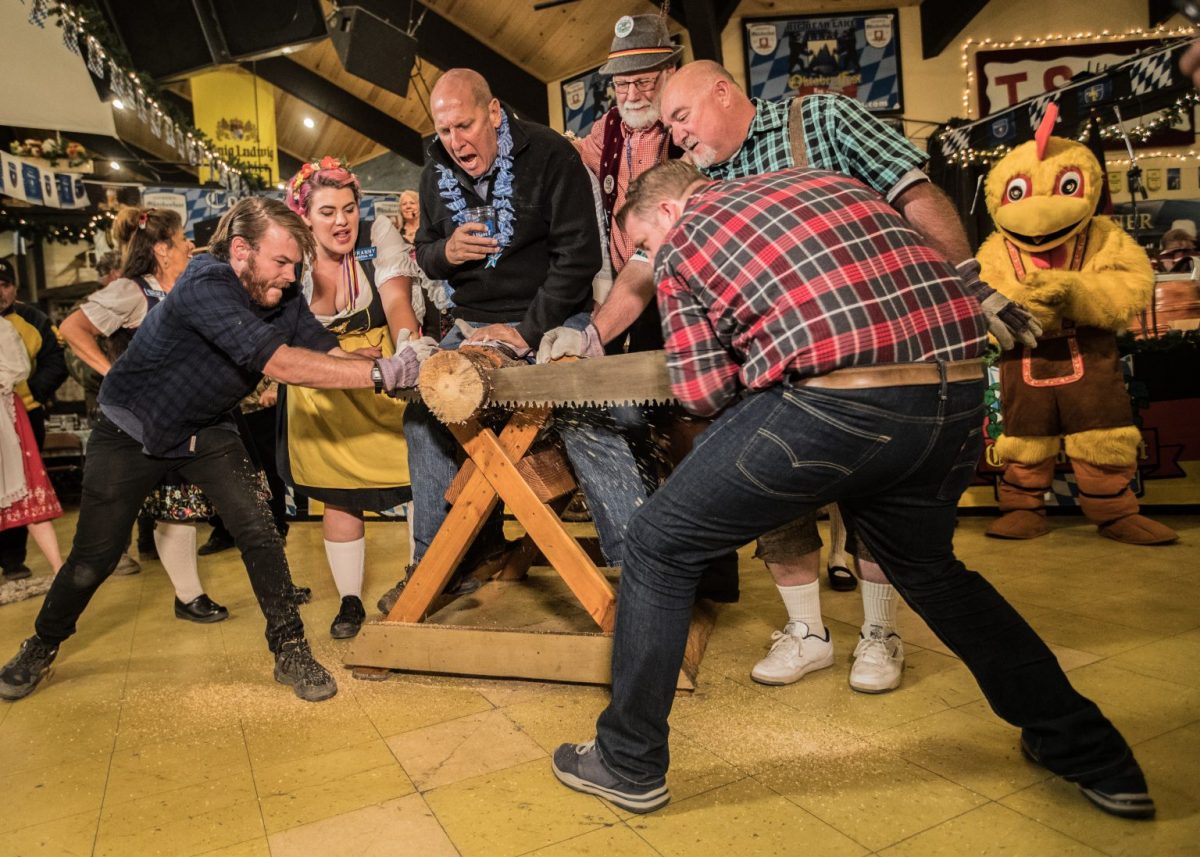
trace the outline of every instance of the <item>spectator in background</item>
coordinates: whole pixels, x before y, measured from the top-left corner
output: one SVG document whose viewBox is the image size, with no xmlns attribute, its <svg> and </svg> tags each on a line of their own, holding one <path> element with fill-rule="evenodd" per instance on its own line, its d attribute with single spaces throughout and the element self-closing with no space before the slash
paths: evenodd
<svg viewBox="0 0 1200 857">
<path fill-rule="evenodd" d="M 1161 273 L 1189 273 L 1194 269 L 1196 252 L 1196 243 L 1195 226 L 1189 221 L 1175 221 L 1170 229 L 1162 236 L 1160 253 L 1153 259 L 1155 270 Z M 1188 230 L 1187 225 L 1191 225 L 1192 229 Z"/>
<path fill-rule="evenodd" d="M 420 222 L 419 196 L 416 191 L 409 189 L 400 194 L 401 222 L 397 225 L 404 247 L 420 276 L 414 283 L 412 294 L 413 307 L 423 334 L 439 340 L 448 333 L 453 323 L 449 310 L 452 305 L 449 288 L 445 280 L 434 280 L 425 275 L 416 263 L 415 238 Z M 380 244 L 383 227 L 377 220 L 372 229 L 372 243 Z"/>
<path fill-rule="evenodd" d="M 15 267 L 9 259 L 0 259 L 0 318 L 15 329 L 25 346 L 31 367 L 28 377 L 16 383 L 14 388 L 27 412 L 33 437 L 39 453 L 45 442 L 45 406 L 68 376 L 63 349 L 49 317 L 34 306 L 16 300 L 17 282 Z M 31 571 L 25 564 L 28 532 L 25 526 L 15 526 L 0 532 L 0 568 L 6 581 L 30 577 Z"/>
<path fill-rule="evenodd" d="M 0 533 L 19 526 L 32 533 L 53 574 L 62 566 L 62 559 L 57 539 L 51 520 L 61 516 L 62 510 L 49 480 L 34 439 L 31 425 L 20 395 L 15 392 L 15 387 L 29 376 L 31 364 L 24 342 L 12 324 L 0 324 Z"/>
</svg>

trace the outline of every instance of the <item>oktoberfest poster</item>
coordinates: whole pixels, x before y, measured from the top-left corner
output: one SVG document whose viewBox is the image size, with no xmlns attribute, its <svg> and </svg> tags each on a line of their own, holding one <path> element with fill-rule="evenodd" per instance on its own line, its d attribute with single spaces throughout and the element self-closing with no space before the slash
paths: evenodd
<svg viewBox="0 0 1200 857">
<path fill-rule="evenodd" d="M 797 95 L 824 92 L 838 93 L 857 99 L 870 111 L 880 113 L 900 112 L 903 108 L 897 10 L 884 10 L 840 15 L 804 16 L 764 19 L 747 19 L 744 23 L 745 51 L 750 96 L 772 101 L 785 100 Z"/>
</svg>

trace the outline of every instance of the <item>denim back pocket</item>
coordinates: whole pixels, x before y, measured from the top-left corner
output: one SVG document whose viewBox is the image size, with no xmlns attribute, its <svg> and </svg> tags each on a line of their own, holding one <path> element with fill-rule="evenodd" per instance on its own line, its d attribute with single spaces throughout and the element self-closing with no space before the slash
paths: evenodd
<svg viewBox="0 0 1200 857">
<path fill-rule="evenodd" d="M 969 430 L 956 455 L 953 464 L 944 478 L 937 493 L 938 499 L 947 502 L 956 502 L 974 479 L 982 450 L 983 441 L 981 424 L 976 424 Z"/>
<path fill-rule="evenodd" d="M 819 497 L 828 498 L 834 487 L 860 469 L 886 447 L 892 438 L 875 430 L 877 414 L 850 401 L 827 402 L 824 396 L 819 403 L 806 401 L 802 392 L 786 391 L 768 419 L 757 430 L 738 456 L 737 469 L 764 493 L 782 498 L 807 500 Z"/>
</svg>

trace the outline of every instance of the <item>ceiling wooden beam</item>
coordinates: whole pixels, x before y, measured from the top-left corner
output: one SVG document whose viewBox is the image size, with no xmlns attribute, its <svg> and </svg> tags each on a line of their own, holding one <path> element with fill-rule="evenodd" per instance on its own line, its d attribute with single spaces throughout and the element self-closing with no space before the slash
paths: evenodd
<svg viewBox="0 0 1200 857">
<path fill-rule="evenodd" d="M 424 164 L 425 154 L 422 136 L 418 132 L 297 63 L 284 57 L 257 60 L 254 64 L 242 63 L 243 67 L 284 91 L 304 101 L 316 109 L 357 131 L 368 138 L 417 164 Z"/>
<path fill-rule="evenodd" d="M 987 4 L 987 0 L 923 0 L 920 6 L 920 14 L 923 58 L 930 59 L 938 56 L 976 15 Z"/>
</svg>

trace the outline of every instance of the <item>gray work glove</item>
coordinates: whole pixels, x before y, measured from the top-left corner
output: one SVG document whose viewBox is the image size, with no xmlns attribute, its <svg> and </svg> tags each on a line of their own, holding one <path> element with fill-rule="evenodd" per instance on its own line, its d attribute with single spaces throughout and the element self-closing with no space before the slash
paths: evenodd
<svg viewBox="0 0 1200 857">
<path fill-rule="evenodd" d="M 410 388 L 416 385 L 418 379 L 420 367 L 420 361 L 415 350 L 410 347 L 404 347 L 391 357 L 377 359 L 375 362 L 383 377 L 383 386 L 385 391 L 390 393 L 398 389 Z"/>
<path fill-rule="evenodd" d="M 545 333 L 538 350 L 536 363 L 545 363 L 568 356 L 585 357 L 605 357 L 604 347 L 597 329 L 590 322 L 585 329 L 581 331 L 566 327 L 555 328 Z"/>
<path fill-rule="evenodd" d="M 972 258 L 959 263 L 956 267 L 959 275 L 971 293 L 979 300 L 989 333 L 996 339 L 1002 350 L 1011 350 L 1018 342 L 1031 348 L 1036 347 L 1038 338 L 1043 332 L 1042 326 L 1029 311 L 981 281 L 980 276 L 981 269 L 978 261 Z"/>
</svg>

